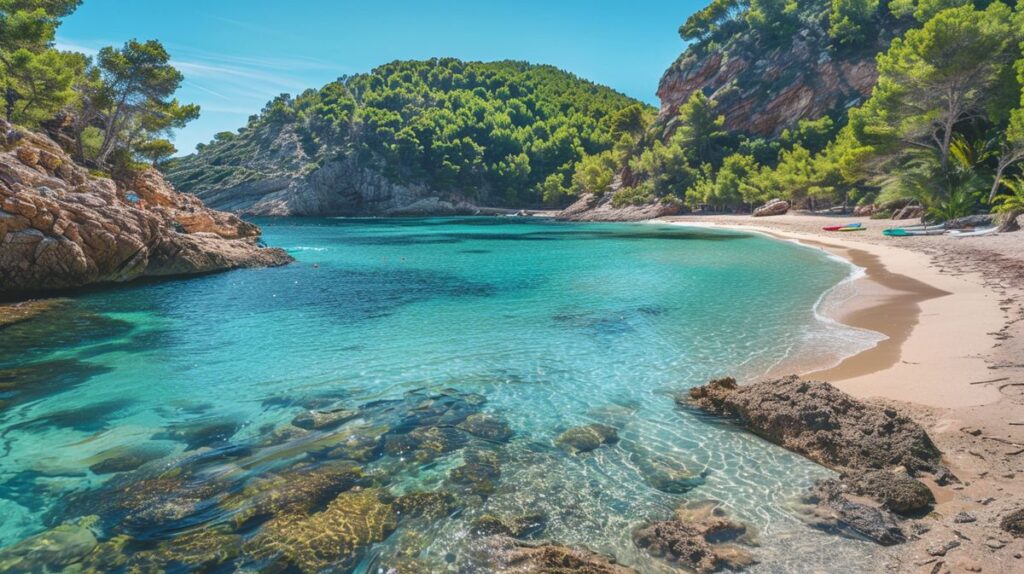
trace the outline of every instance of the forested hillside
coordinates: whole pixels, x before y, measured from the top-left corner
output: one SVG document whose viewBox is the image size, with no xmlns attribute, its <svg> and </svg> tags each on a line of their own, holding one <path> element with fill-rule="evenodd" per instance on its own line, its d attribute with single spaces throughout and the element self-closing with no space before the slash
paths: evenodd
<svg viewBox="0 0 1024 574">
<path fill-rule="evenodd" d="M 806 0 L 798 2 L 775 0 L 717 0 L 682 24 L 680 35 L 693 43 L 666 74 L 659 91 L 663 103 L 660 117 L 637 130 L 633 146 L 587 158 L 580 164 L 594 194 L 613 192 L 616 205 L 682 202 L 691 209 L 745 210 L 777 196 L 802 207 L 837 205 L 873 205 L 881 217 L 892 207 L 918 201 L 933 219 L 946 219 L 989 210 L 1008 213 L 1007 222 L 1024 207 L 1024 112 L 1022 106 L 1024 19 L 1020 9 L 999 1 L 929 0 Z M 613 174 L 621 174 L 621 186 L 608 186 Z"/>
<path fill-rule="evenodd" d="M 622 118 L 654 117 L 654 110 L 607 88 L 582 80 L 557 68 L 510 61 L 486 63 L 447 59 L 395 62 L 379 67 L 369 73 L 346 77 L 294 97 L 283 95 L 270 102 L 238 132 L 224 132 L 194 154 L 167 165 L 168 176 L 179 189 L 195 193 L 214 205 L 253 213 L 352 214 L 405 209 L 439 210 L 437 201 L 508 207 L 558 205 L 570 190 L 572 175 L 580 158 L 608 150 L 623 129 Z"/>
</svg>

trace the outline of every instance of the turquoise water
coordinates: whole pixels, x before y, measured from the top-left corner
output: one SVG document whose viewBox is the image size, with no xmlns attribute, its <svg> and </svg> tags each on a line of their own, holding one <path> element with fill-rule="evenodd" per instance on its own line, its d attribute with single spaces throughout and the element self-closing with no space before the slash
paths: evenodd
<svg viewBox="0 0 1024 574">
<path fill-rule="evenodd" d="M 399 521 L 397 531 L 362 555 L 356 571 L 374 571 L 404 553 L 427 563 L 450 569 L 472 539 L 467 525 L 484 513 L 542 512 L 547 520 L 542 537 L 611 554 L 645 572 L 664 567 L 633 548 L 629 532 L 646 520 L 665 518 L 683 500 L 720 499 L 734 517 L 753 523 L 759 534 L 756 571 L 797 572 L 867 564 L 875 547 L 810 529 L 796 519 L 792 498 L 828 471 L 729 426 L 674 405 L 674 394 L 718 376 L 750 377 L 765 373 L 796 354 L 845 352 L 871 343 L 870 336 L 823 320 L 814 311 L 823 294 L 852 274 L 849 266 L 815 250 L 750 234 L 665 225 L 575 224 L 513 218 L 387 220 L 263 220 L 266 243 L 285 248 L 298 260 L 292 265 L 83 293 L 58 312 L 0 331 L 0 382 L 16 382 L 0 415 L 0 545 L 8 545 L 75 516 L 100 514 L 101 539 L 127 533 L 143 549 L 159 540 L 230 522 L 235 508 L 224 502 L 261 478 L 341 456 L 322 445 L 338 434 L 401 436 L 415 401 L 443 395 L 461 410 L 494 414 L 515 433 L 509 441 L 481 441 L 463 432 L 437 454 L 407 456 L 389 447 L 360 462 L 388 494 L 441 489 L 457 493 L 458 507 L 451 515 L 414 523 Z M 186 511 L 135 523 L 103 506 L 113 491 L 170 469 L 188 474 L 195 499 Z M 569 427 L 596 422 L 616 427 L 621 441 L 586 454 L 571 455 L 553 446 L 553 438 Z M 473 448 L 495 452 L 501 467 L 489 490 L 451 483 L 450 471 L 472 457 Z M 285 435 L 280 429 L 310 408 L 353 408 L 359 416 L 335 429 Z M 146 465 L 131 464 L 103 466 L 126 452 Z M 686 479 L 672 487 L 657 480 L 665 474 Z M 247 539 L 260 531 L 256 522 L 237 532 Z"/>
</svg>

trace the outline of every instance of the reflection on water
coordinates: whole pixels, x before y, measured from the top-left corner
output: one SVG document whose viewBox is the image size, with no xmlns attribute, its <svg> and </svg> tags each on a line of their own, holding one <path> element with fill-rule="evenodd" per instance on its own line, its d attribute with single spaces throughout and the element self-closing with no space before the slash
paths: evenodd
<svg viewBox="0 0 1024 574">
<path fill-rule="evenodd" d="M 794 496 L 827 471 L 714 419 L 675 407 L 673 394 L 720 374 L 750 376 L 765 372 L 789 354 L 858 348 L 871 342 L 870 336 L 816 320 L 812 307 L 821 294 L 848 274 L 848 268 L 812 250 L 741 234 L 648 225 L 579 225 L 527 220 L 458 218 L 405 220 L 273 220 L 266 224 L 267 242 L 293 249 L 296 265 L 88 293 L 58 313 L 0 330 L 0 545 L 0 571 L 75 565 L 77 572 L 196 571 L 475 572 L 491 568 L 480 541 L 497 533 L 585 546 L 644 572 L 670 571 L 667 564 L 635 548 L 631 533 L 646 521 L 666 519 L 679 504 L 714 499 L 758 533 L 754 571 L 792 572 L 868 568 L 876 548 L 808 529 L 790 508 Z M 603 425 L 616 439 L 589 441 L 581 425 Z M 566 435 L 584 441 L 566 449 Z"/>
</svg>

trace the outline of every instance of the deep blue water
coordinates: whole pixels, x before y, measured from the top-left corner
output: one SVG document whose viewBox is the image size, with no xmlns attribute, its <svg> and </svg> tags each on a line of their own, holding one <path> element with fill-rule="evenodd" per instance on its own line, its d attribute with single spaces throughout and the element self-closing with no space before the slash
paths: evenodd
<svg viewBox="0 0 1024 574">
<path fill-rule="evenodd" d="M 145 543 L 230 522 L 233 511 L 224 501 L 259 479 L 336 456 L 322 445 L 338 434 L 397 433 L 410 424 L 409 397 L 454 396 L 461 408 L 495 414 L 515 433 L 508 443 L 483 445 L 499 455 L 502 468 L 491 492 L 466 496 L 455 515 L 403 527 L 364 557 L 359 570 L 387 563 L 417 532 L 417 557 L 443 565 L 467 545 L 467 524 L 483 513 L 543 512 L 548 521 L 542 537 L 606 552 L 647 572 L 662 567 L 633 548 L 629 532 L 644 520 L 666 517 L 681 501 L 714 498 L 759 530 L 761 571 L 791 572 L 867 564 L 874 547 L 812 530 L 796 519 L 791 500 L 826 470 L 727 425 L 675 406 L 674 394 L 718 376 L 754 377 L 799 353 L 835 354 L 870 344 L 870 336 L 819 319 L 814 309 L 823 294 L 850 275 L 850 267 L 816 250 L 745 233 L 649 224 L 572 224 L 513 217 L 385 220 L 287 219 L 262 221 L 266 243 L 287 249 L 298 261 L 282 268 L 251 270 L 95 291 L 77 297 L 62 311 L 0 331 L 0 383 L 13 382 L 0 415 L 0 545 L 9 545 L 69 518 L 97 514 L 102 538 L 125 534 Z M 99 502 L 133 481 L 179 467 L 209 489 L 198 488 L 192 513 L 130 525 Z M 421 459 L 386 452 L 364 466 L 390 494 L 449 488 L 450 472 L 468 458 L 463 436 L 452 449 Z M 361 416 L 311 439 L 281 438 L 280 429 L 310 408 L 355 408 Z M 553 439 L 568 427 L 596 422 L 616 427 L 621 440 L 588 454 L 570 455 L 553 446 Z M 663 475 L 690 476 L 683 487 L 667 487 L 656 478 Z M 149 462 L 135 471 L 109 464 L 126 457 Z M 258 524 L 239 533 L 246 538 L 259 531 Z"/>
</svg>

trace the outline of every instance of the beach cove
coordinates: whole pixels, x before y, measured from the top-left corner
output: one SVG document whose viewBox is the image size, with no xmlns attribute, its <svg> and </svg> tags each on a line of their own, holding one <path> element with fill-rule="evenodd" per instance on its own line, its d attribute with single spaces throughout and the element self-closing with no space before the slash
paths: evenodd
<svg viewBox="0 0 1024 574">
<path fill-rule="evenodd" d="M 86 293 L 51 315 L 15 324 L 4 332 L 14 344 L 3 366 L 48 382 L 59 372 L 59 408 L 45 394 L 14 393 L 5 422 L 4 505 L 16 520 L 5 522 L 5 543 L 65 522 L 98 515 L 107 533 L 122 532 L 138 542 L 127 555 L 155 561 L 176 532 L 217 534 L 246 561 L 264 556 L 260 535 L 288 505 L 265 502 L 260 492 L 278 482 L 300 492 L 315 485 L 325 469 L 400 501 L 430 493 L 444 509 L 453 495 L 459 511 L 391 520 L 385 507 L 369 506 L 383 521 L 355 543 L 358 571 L 392 562 L 408 551 L 410 529 L 424 534 L 414 555 L 429 565 L 450 555 L 473 561 L 473 531 L 486 516 L 512 522 L 529 514 L 544 525 L 535 535 L 594 550 L 642 571 L 659 571 L 665 564 L 636 548 L 629 534 L 646 521 L 663 518 L 679 505 L 714 500 L 756 532 L 758 545 L 747 550 L 764 567 L 811 571 L 824 567 L 822 547 L 857 564 L 883 559 L 879 546 L 812 529 L 801 521 L 794 502 L 808 485 L 831 472 L 733 427 L 676 407 L 675 395 L 725 373 L 755 380 L 809 349 L 867 349 L 879 336 L 825 321 L 815 312 L 823 294 L 849 279 L 853 268 L 816 250 L 745 233 L 632 224 L 570 224 L 522 218 L 460 218 L 413 220 L 261 220 L 266 235 L 299 261 L 289 266 Z M 590 430 L 615 429 L 595 445 L 580 446 Z M 342 498 L 360 509 L 369 502 Z"/>
</svg>

